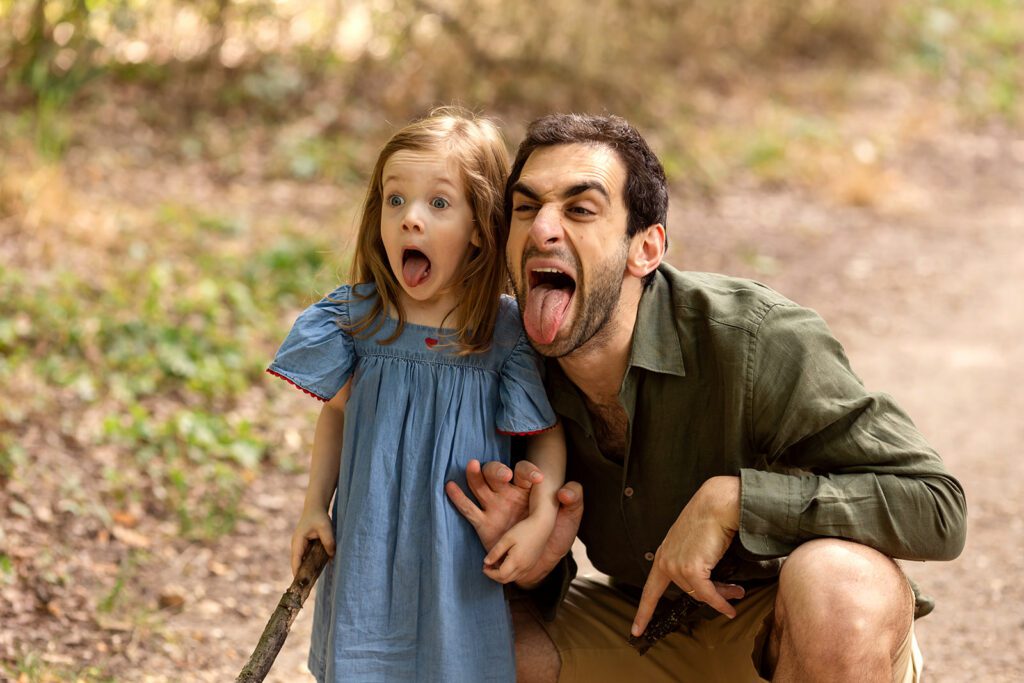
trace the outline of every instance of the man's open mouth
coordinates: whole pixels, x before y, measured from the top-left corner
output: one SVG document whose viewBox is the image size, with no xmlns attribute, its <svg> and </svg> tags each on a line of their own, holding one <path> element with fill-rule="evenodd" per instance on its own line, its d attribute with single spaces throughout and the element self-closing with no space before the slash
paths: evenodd
<svg viewBox="0 0 1024 683">
<path fill-rule="evenodd" d="M 524 326 L 531 339 L 538 343 L 545 344 L 552 343 L 563 321 L 576 289 L 576 281 L 571 275 L 556 267 L 538 267 L 528 270 L 528 294 L 523 315 Z"/>
<path fill-rule="evenodd" d="M 402 254 L 402 262 L 403 266 L 402 271 L 403 278 L 407 286 L 411 287 L 415 287 L 421 284 L 429 277 L 431 270 L 431 263 L 429 258 L 420 250 L 413 248 L 405 248 Z"/>
</svg>

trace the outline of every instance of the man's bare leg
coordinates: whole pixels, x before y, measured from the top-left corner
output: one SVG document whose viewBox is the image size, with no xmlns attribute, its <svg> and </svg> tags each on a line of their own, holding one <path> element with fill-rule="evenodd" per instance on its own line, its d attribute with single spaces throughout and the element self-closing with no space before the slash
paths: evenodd
<svg viewBox="0 0 1024 683">
<path fill-rule="evenodd" d="M 775 662 L 773 681 L 891 681 L 893 658 L 910 629 L 913 617 L 909 584 L 894 561 L 871 548 L 847 541 L 819 539 L 800 545 L 784 563 L 776 602 L 772 637 L 769 644 L 768 661 Z"/>
<path fill-rule="evenodd" d="M 521 600 L 514 600 L 511 604 L 511 609 L 515 639 L 515 649 L 517 676 L 518 683 L 556 683 L 560 670 L 560 657 L 556 648 L 543 628 Z"/>
</svg>

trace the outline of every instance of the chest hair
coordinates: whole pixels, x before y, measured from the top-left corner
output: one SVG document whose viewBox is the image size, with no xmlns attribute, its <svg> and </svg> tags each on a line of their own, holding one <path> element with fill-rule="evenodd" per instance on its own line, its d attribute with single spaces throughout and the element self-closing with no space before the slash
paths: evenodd
<svg viewBox="0 0 1024 683">
<path fill-rule="evenodd" d="M 606 404 L 598 404 L 587 401 L 588 408 L 592 421 L 598 446 L 602 453 L 607 457 L 620 462 L 624 459 L 625 453 L 628 422 L 628 417 L 626 412 L 617 401 Z"/>
</svg>

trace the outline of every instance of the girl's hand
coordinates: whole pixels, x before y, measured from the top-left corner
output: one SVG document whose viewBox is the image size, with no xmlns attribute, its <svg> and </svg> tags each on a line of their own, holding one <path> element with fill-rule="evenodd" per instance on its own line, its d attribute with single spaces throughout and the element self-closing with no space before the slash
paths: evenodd
<svg viewBox="0 0 1024 683">
<path fill-rule="evenodd" d="M 333 558 L 335 551 L 335 545 L 334 534 L 329 517 L 325 510 L 317 509 L 310 510 L 304 509 L 291 538 L 291 566 L 293 577 L 297 574 L 302 559 L 310 540 L 319 538 L 329 556 Z"/>
<path fill-rule="evenodd" d="M 551 525 L 544 524 L 535 516 L 531 516 L 517 524 L 500 538 L 491 549 L 485 558 L 483 571 L 489 578 L 503 584 L 516 581 L 524 576 L 532 569 L 539 559 L 551 534 Z"/>
</svg>

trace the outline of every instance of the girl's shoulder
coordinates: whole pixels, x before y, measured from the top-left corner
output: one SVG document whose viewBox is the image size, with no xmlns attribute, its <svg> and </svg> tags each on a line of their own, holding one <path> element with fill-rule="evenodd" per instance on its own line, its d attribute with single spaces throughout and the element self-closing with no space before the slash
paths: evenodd
<svg viewBox="0 0 1024 683">
<path fill-rule="evenodd" d="M 493 347 L 500 352 L 510 353 L 516 345 L 525 340 L 522 323 L 517 302 L 514 297 L 502 293 L 499 300 L 499 308 L 494 332 Z"/>
<path fill-rule="evenodd" d="M 379 296 L 376 286 L 372 283 L 357 283 L 353 284 L 343 284 L 339 286 L 325 298 L 335 302 L 344 309 L 351 321 L 358 321 L 371 311 Z"/>
</svg>

